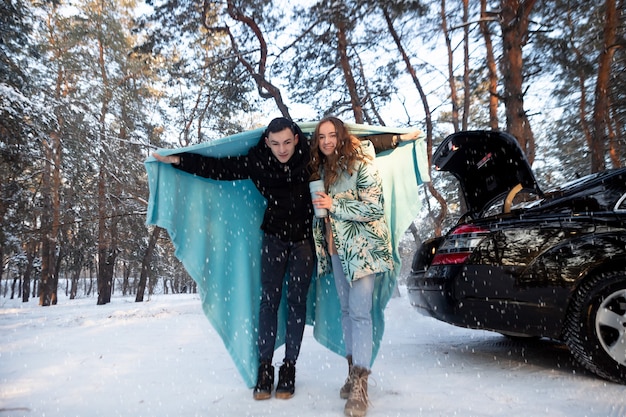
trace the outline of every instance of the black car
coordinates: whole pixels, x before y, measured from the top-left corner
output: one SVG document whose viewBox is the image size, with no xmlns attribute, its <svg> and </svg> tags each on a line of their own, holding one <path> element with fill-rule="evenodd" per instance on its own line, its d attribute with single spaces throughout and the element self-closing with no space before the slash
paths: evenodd
<svg viewBox="0 0 626 417">
<path fill-rule="evenodd" d="M 457 326 L 494 331 L 512 337 L 543 337 L 565 342 L 576 359 L 591 372 L 614 382 L 626 383 L 626 169 L 615 169 L 589 175 L 550 190 L 541 190 L 522 151 L 513 137 L 503 132 L 472 131 L 455 133 L 444 140 L 433 155 L 433 165 L 439 170 L 452 173 L 460 182 L 466 213 L 446 235 L 423 242 L 414 257 L 407 285 L 410 302 L 424 314 Z"/>
</svg>

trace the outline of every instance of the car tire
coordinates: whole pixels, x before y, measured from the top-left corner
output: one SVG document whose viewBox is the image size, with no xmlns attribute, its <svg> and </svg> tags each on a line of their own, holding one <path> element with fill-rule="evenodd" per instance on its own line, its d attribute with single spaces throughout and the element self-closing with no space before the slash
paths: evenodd
<svg viewBox="0 0 626 417">
<path fill-rule="evenodd" d="M 598 274 L 585 281 L 577 290 L 567 315 L 565 333 L 565 341 L 576 360 L 587 369 L 597 375 L 608 380 L 622 384 L 626 383 L 626 273 L 622 271 L 615 271 L 606 273 Z"/>
</svg>

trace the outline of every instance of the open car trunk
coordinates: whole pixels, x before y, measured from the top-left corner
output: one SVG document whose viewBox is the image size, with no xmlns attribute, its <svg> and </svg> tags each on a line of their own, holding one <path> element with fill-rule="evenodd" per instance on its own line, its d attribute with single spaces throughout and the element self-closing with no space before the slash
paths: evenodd
<svg viewBox="0 0 626 417">
<path fill-rule="evenodd" d="M 492 202 L 524 189 L 542 195 L 527 159 L 514 137 L 504 132 L 488 131 L 465 131 L 450 135 L 437 147 L 432 160 L 435 169 L 452 173 L 459 181 L 468 211 L 467 215 L 473 218 L 480 217 L 484 210 L 489 207 Z"/>
</svg>

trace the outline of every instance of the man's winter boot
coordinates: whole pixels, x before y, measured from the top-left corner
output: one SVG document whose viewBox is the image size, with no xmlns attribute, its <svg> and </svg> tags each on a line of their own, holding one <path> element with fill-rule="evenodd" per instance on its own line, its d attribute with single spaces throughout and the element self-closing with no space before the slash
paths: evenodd
<svg viewBox="0 0 626 417">
<path fill-rule="evenodd" d="M 352 355 L 349 355 L 345 358 L 347 358 L 348 364 L 348 376 L 345 381 L 344 385 L 341 387 L 340 392 L 340 398 L 343 399 L 348 399 L 352 386 L 352 381 L 351 376 L 353 364 L 352 357 Z"/>
<path fill-rule="evenodd" d="M 279 379 L 277 384 L 276 393 L 276 398 L 283 399 L 288 399 L 294 396 L 295 388 L 295 362 L 290 360 L 285 360 L 279 369 Z"/>
<path fill-rule="evenodd" d="M 258 371 L 257 382 L 253 392 L 253 398 L 256 400 L 262 400 L 269 399 L 273 388 L 274 380 L 274 368 L 270 362 L 264 362 L 261 362 Z"/>
<path fill-rule="evenodd" d="M 371 372 L 363 367 L 354 366 L 351 373 L 352 383 L 352 388 L 345 406 L 344 411 L 345 416 L 350 417 L 362 417 L 366 414 L 369 402 L 367 390 L 368 384 L 368 376 Z"/>
</svg>

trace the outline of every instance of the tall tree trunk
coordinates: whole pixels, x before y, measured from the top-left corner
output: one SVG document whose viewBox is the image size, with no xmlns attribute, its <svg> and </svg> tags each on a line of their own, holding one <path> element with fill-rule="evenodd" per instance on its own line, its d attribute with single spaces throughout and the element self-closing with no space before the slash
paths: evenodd
<svg viewBox="0 0 626 417">
<path fill-rule="evenodd" d="M 90 266 L 89 271 L 89 280 L 85 282 L 85 293 L 88 297 L 90 295 L 93 289 L 93 270 Z"/>
<path fill-rule="evenodd" d="M 502 69 L 504 89 L 504 98 L 507 127 L 507 131 L 515 137 L 524 151 L 530 164 L 534 163 L 535 151 L 534 135 L 524 108 L 523 77 L 523 57 L 522 50 L 527 41 L 527 34 L 529 22 L 529 15 L 534 5 L 537 0 L 501 0 L 501 7 L 500 18 L 503 43 Z"/>
<path fill-rule="evenodd" d="M 112 94 L 107 73 L 104 48 L 104 43 L 102 39 L 98 39 L 99 63 L 103 94 L 99 118 L 99 123 L 100 127 L 99 134 L 100 147 L 99 158 L 100 165 L 98 179 L 98 272 L 97 279 L 98 297 L 97 304 L 100 305 L 110 302 L 113 276 L 113 271 L 116 253 L 112 240 L 113 238 L 112 227 L 107 220 L 110 206 L 108 202 L 107 194 L 108 186 L 107 166 L 108 156 L 105 151 L 106 133 L 107 129 L 106 124 L 106 119 L 109 109 L 109 104 Z"/>
<path fill-rule="evenodd" d="M 469 26 L 468 22 L 469 18 L 468 0 L 462 0 L 463 6 L 463 40 L 464 46 L 463 50 L 464 64 L 463 82 L 464 94 L 463 104 L 462 127 L 463 130 L 467 130 L 468 126 L 471 99 L 470 70 L 469 47 Z"/>
<path fill-rule="evenodd" d="M 118 241 L 117 220 L 113 220 L 108 228 L 108 236 L 107 243 L 100 255 L 104 258 L 104 264 L 100 265 L 98 279 L 98 300 L 97 304 L 101 305 L 109 303 L 114 289 L 114 278 L 115 266 L 119 250 L 117 249 Z"/>
<path fill-rule="evenodd" d="M 485 42 L 486 58 L 486 64 L 488 72 L 489 94 L 489 127 L 493 130 L 499 130 L 498 109 L 499 99 L 497 91 L 498 83 L 497 65 L 493 50 L 493 42 L 491 36 L 491 32 L 488 24 L 491 19 L 490 15 L 487 11 L 487 0 L 481 0 L 481 17 L 479 25 Z"/>
<path fill-rule="evenodd" d="M 4 271 L 4 262 L 2 261 L 4 258 L 4 249 L 3 242 L 5 242 L 4 234 L 3 229 L 2 222 L 0 222 L 0 281 L 1 281 Z M 5 206 L 1 192 L 0 195 L 0 219 L 4 219 Z M 0 187 L 0 193 L 2 190 Z"/>
<path fill-rule="evenodd" d="M 102 256 L 104 257 L 104 265 L 101 265 L 98 277 L 98 305 L 110 303 L 112 294 L 114 290 L 114 277 L 116 261 L 120 252 L 118 248 L 118 226 L 117 219 L 112 220 L 108 226 L 108 239 L 106 240 L 107 244 L 102 252 Z"/>
<path fill-rule="evenodd" d="M 102 255 L 104 258 L 104 264 L 100 266 L 99 270 L 98 285 L 98 299 L 97 304 L 100 305 L 106 304 L 110 302 L 113 288 L 113 274 L 117 255 L 117 251 L 111 248 L 108 248 L 103 251 Z"/>
<path fill-rule="evenodd" d="M 106 209 L 107 205 L 106 196 L 106 186 L 104 162 L 104 156 L 101 152 L 100 163 L 101 165 L 99 174 L 98 185 L 98 271 L 97 278 L 98 298 L 97 305 L 106 304 L 110 298 L 110 293 L 111 275 L 109 277 L 107 265 L 110 260 L 110 251 L 111 247 L 110 240 L 110 233 L 107 226 L 107 222 Z"/>
<path fill-rule="evenodd" d="M 40 217 L 41 227 L 41 281 L 39 289 L 39 306 L 48 306 L 52 305 L 53 295 L 53 284 L 54 270 L 56 263 L 54 258 L 56 237 L 53 235 L 52 206 L 52 146 L 49 140 L 43 141 L 44 154 L 44 158 L 42 174 L 42 212 Z"/>
<path fill-rule="evenodd" d="M 452 108 L 452 121 L 454 132 L 459 131 L 460 125 L 459 119 L 458 96 L 455 77 L 454 76 L 454 66 L 452 45 L 447 22 L 446 0 L 441 0 L 441 10 L 442 28 L 444 35 L 448 57 L 448 82 L 450 89 L 450 96 Z"/>
<path fill-rule="evenodd" d="M 57 242 L 57 251 L 55 254 L 55 266 L 53 278 L 53 296 L 52 305 L 56 305 L 58 301 L 58 289 L 59 277 L 61 269 L 61 265 L 63 260 L 64 255 L 64 251 L 61 246 L 60 242 Z M 58 237 L 61 233 L 56 233 Z"/>
<path fill-rule="evenodd" d="M 52 169 L 51 208 L 52 210 L 50 214 L 52 218 L 51 233 L 53 237 L 51 251 L 51 256 L 50 260 L 54 265 L 51 276 L 51 304 L 56 306 L 57 302 L 58 280 L 60 265 L 60 254 L 61 250 L 59 246 L 60 228 L 60 198 L 61 176 L 60 172 L 62 151 L 61 146 L 61 131 L 51 133 L 52 145 L 52 156 L 53 160 Z M 63 128 L 63 117 L 58 113 L 57 118 L 59 125 L 59 129 Z"/>
<path fill-rule="evenodd" d="M 36 277 L 33 282 L 31 297 L 34 298 L 39 294 L 39 287 L 40 279 L 36 279 L 38 278 Z"/>
<path fill-rule="evenodd" d="M 30 290 L 31 278 L 33 267 L 34 260 L 36 255 L 36 242 L 30 238 L 26 248 L 27 264 L 24 273 L 23 277 L 22 292 L 22 302 L 28 302 L 30 298 Z"/>
<path fill-rule="evenodd" d="M 71 279 L 69 296 L 70 300 L 72 300 L 76 298 L 80 276 L 81 269 L 82 263 L 78 263 L 78 265 L 79 266 L 75 265 L 71 272 Z"/>
<path fill-rule="evenodd" d="M 611 112 L 610 122 L 608 127 L 609 129 L 609 155 L 612 168 L 620 168 L 624 166 L 620 156 L 624 153 L 624 145 L 616 133 L 617 132 L 623 132 L 623 127 L 621 126 L 620 119 L 615 113 L 615 107 Z"/>
<path fill-rule="evenodd" d="M 347 50 L 348 46 L 347 30 L 345 22 L 345 17 L 341 15 L 335 15 L 335 26 L 337 30 L 338 52 L 341 66 L 346 84 L 349 92 L 351 105 L 356 124 L 357 123 L 363 123 L 364 121 L 362 104 L 358 92 L 355 79 L 352 70 Z"/>
<path fill-rule="evenodd" d="M 58 276 L 58 265 L 57 258 L 59 242 L 60 212 L 61 162 L 62 151 L 61 146 L 61 137 L 64 125 L 64 119 L 58 108 L 54 109 L 58 124 L 56 130 L 51 133 L 49 142 L 44 144 L 45 148 L 45 168 L 42 173 L 47 177 L 43 182 L 44 198 L 44 209 L 42 215 L 42 228 L 45 224 L 44 240 L 42 246 L 42 279 L 40 304 L 45 306 L 57 304 Z M 63 97 L 62 89 L 65 79 L 65 72 L 61 63 L 60 50 L 55 37 L 49 37 L 49 42 L 54 48 L 54 60 L 57 64 L 54 96 L 58 101 Z"/>
<path fill-rule="evenodd" d="M 122 271 L 123 269 L 122 290 L 122 296 L 126 296 L 130 286 L 129 283 L 129 278 L 132 268 L 129 264 L 128 262 L 123 262 L 123 266 Z"/>
<path fill-rule="evenodd" d="M 11 283 L 11 287 L 10 298 L 12 301 L 15 297 L 16 291 L 16 286 L 18 286 L 18 282 L 20 281 L 20 278 L 18 274 L 15 274 Z M 7 275 L 7 286 L 9 278 Z M 18 290 L 19 292 L 19 287 Z"/>
<path fill-rule="evenodd" d="M 136 302 L 142 302 L 143 300 L 149 272 L 149 266 L 151 262 L 153 253 L 161 231 L 162 230 L 160 227 L 156 226 L 153 230 L 149 240 L 148 246 L 142 260 L 141 270 L 140 277 L 137 289 Z"/>
<path fill-rule="evenodd" d="M 609 97 L 608 93 L 609 89 L 611 69 L 611 62 L 616 46 L 615 42 L 618 19 L 615 0 L 605 0 L 605 24 L 603 34 L 603 47 L 598 58 L 598 71 L 595 94 L 595 104 L 593 118 L 593 131 L 591 147 L 591 172 L 597 172 L 606 168 L 605 160 L 608 138 L 609 114 Z"/>
</svg>

